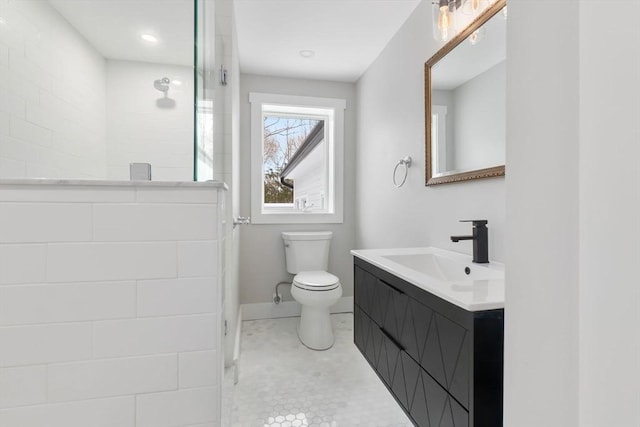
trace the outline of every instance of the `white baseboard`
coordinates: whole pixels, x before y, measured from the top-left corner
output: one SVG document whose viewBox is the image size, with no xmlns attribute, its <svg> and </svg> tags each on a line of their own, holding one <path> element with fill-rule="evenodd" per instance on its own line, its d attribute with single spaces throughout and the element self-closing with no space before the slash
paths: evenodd
<svg viewBox="0 0 640 427">
<path fill-rule="evenodd" d="M 270 319 L 288 317 L 295 317 L 300 316 L 301 310 L 301 305 L 295 301 L 284 301 L 279 304 L 269 303 L 262 303 L 242 304 L 240 308 L 242 315 L 242 320 L 249 320 Z M 341 299 L 331 307 L 331 313 L 340 313 L 353 312 L 353 296 L 339 298 Z"/>
</svg>

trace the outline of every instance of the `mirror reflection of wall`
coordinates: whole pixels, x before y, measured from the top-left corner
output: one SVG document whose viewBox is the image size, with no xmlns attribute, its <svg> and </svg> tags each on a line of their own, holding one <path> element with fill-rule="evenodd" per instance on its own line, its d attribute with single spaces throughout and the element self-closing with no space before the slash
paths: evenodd
<svg viewBox="0 0 640 427">
<path fill-rule="evenodd" d="M 164 1 L 138 0 L 117 1 L 107 0 L 16 0 L 0 3 L 0 144 L 0 178 L 129 179 L 129 162 L 152 163 L 154 180 L 193 180 L 193 34 L 194 8 L 191 0 L 168 0 Z M 154 88 L 154 81 L 166 77 L 171 80 L 165 93 Z"/>
<path fill-rule="evenodd" d="M 432 136 L 435 142 L 433 155 L 436 160 L 436 173 L 443 173 L 447 171 L 465 171 L 505 164 L 505 153 L 504 146 L 506 127 L 506 61 L 501 62 L 473 78 L 450 90 L 432 90 L 432 105 L 433 125 L 438 133 Z M 438 130 L 445 126 L 444 133 Z"/>
</svg>

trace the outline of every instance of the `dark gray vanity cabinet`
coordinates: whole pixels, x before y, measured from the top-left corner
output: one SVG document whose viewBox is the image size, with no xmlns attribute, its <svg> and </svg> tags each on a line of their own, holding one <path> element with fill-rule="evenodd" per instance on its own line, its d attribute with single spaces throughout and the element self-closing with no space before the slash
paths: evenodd
<svg viewBox="0 0 640 427">
<path fill-rule="evenodd" d="M 415 425 L 421 427 L 502 427 L 503 375 L 503 334 L 504 318 L 502 309 L 470 312 L 448 302 L 356 257 L 354 268 L 355 279 L 354 338 L 356 345 Z"/>
</svg>

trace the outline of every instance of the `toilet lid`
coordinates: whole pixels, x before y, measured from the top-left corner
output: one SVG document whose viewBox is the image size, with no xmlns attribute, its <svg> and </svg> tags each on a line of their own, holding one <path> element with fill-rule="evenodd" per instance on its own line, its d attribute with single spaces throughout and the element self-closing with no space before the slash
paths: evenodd
<svg viewBox="0 0 640 427">
<path fill-rule="evenodd" d="M 295 286 L 303 289 L 314 290 L 329 290 L 337 288 L 340 285 L 338 277 L 325 271 L 307 271 L 298 273 L 293 280 Z"/>
</svg>

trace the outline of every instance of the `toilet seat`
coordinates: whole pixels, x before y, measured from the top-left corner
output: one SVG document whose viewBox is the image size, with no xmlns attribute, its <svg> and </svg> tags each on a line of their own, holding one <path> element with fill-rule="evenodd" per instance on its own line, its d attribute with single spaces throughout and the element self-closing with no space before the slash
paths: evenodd
<svg viewBox="0 0 640 427">
<path fill-rule="evenodd" d="M 302 289 L 313 291 L 329 291 L 338 288 L 340 285 L 338 277 L 325 271 L 305 271 L 297 274 L 293 280 L 293 286 Z"/>
</svg>

